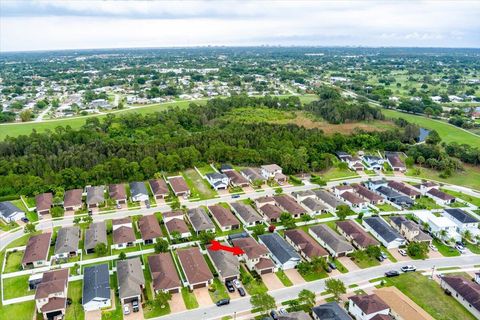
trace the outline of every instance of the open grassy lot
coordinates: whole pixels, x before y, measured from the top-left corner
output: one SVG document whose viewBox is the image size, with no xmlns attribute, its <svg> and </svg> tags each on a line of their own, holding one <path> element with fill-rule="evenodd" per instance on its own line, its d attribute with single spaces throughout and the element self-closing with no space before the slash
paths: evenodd
<svg viewBox="0 0 480 320">
<path fill-rule="evenodd" d="M 457 198 L 461 199 L 470 203 L 478 207 L 480 207 L 480 198 L 475 197 L 465 194 L 461 192 L 454 191 L 443 189 L 441 189 L 442 191 L 451 195 Z"/>
<path fill-rule="evenodd" d="M 374 205 L 383 212 L 398 211 L 398 209 L 387 203 L 385 203 L 383 204 Z"/>
<path fill-rule="evenodd" d="M 440 205 L 436 204 L 434 200 L 426 196 L 421 196 L 421 197 L 415 200 L 415 204 L 412 207 L 412 209 L 422 209 L 424 208 L 428 210 L 436 209 L 440 209 L 442 208 Z"/>
<path fill-rule="evenodd" d="M 29 301 L 27 302 L 17 303 L 5 306 L 0 304 L 0 320 L 32 320 L 35 310 L 35 301 Z"/>
<path fill-rule="evenodd" d="M 66 320 L 83 320 L 85 317 L 84 311 L 82 305 L 82 287 L 83 281 L 72 281 L 74 282 L 69 282 L 68 287 L 68 297 L 72 299 L 72 304 L 67 307 L 65 317 Z"/>
<path fill-rule="evenodd" d="M 439 177 L 440 172 L 426 168 L 420 167 L 420 175 L 415 175 L 413 170 L 409 169 L 406 174 L 407 176 L 411 176 L 419 178 L 429 179 L 456 185 L 459 185 L 474 188 L 472 189 L 480 190 L 480 168 L 463 164 L 465 171 L 458 171 L 453 173 L 451 177 L 445 178 Z"/>
<path fill-rule="evenodd" d="M 191 191 L 191 197 L 195 198 L 206 199 L 213 198 L 218 194 L 210 186 L 207 181 L 202 178 L 194 169 L 188 169 L 183 172 L 183 176 L 185 180 Z"/>
<path fill-rule="evenodd" d="M 30 275 L 26 275 L 12 278 L 3 279 L 3 285 L 4 299 L 10 299 L 25 296 L 36 294 L 34 290 L 29 290 L 28 280 Z"/>
<path fill-rule="evenodd" d="M 351 258 L 357 266 L 363 269 L 363 268 L 367 268 L 375 266 L 377 266 L 380 264 L 378 260 L 372 257 L 368 256 L 366 252 L 362 251 L 356 251 L 355 253 L 351 255 Z"/>
<path fill-rule="evenodd" d="M 448 142 L 457 142 L 460 144 L 469 144 L 473 146 L 480 146 L 480 136 L 474 134 L 442 121 L 416 115 L 404 113 L 398 111 L 386 109 L 382 109 L 382 113 L 387 117 L 394 118 L 402 118 L 412 123 L 414 123 L 424 128 L 431 130 L 436 130 L 439 134 L 443 141 Z"/>
<path fill-rule="evenodd" d="M 335 167 L 334 167 L 320 173 L 318 174 L 326 180 L 328 180 L 341 179 L 347 177 L 358 177 L 358 174 L 354 172 L 347 169 L 342 169 Z"/>
<path fill-rule="evenodd" d="M 199 307 L 199 305 L 194 294 L 192 292 L 191 293 L 187 287 L 183 287 L 181 290 L 182 295 L 186 308 L 190 310 L 190 309 L 194 309 Z"/>
<path fill-rule="evenodd" d="M 475 317 L 471 314 L 459 303 L 452 297 L 445 294 L 439 284 L 418 273 L 407 273 L 397 277 L 387 279 L 391 283 L 410 298 L 422 308 L 436 319 L 439 320 L 466 320 L 475 319 Z"/>
</svg>

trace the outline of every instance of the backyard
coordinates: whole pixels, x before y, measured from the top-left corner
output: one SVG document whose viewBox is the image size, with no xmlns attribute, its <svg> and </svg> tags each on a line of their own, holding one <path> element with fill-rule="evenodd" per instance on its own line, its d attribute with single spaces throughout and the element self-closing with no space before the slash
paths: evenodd
<svg viewBox="0 0 480 320">
<path fill-rule="evenodd" d="M 72 304 L 67 307 L 65 317 L 66 320 L 83 320 L 85 316 L 82 304 L 82 287 L 83 281 L 73 281 L 68 283 L 68 297 L 72 299 Z"/>
</svg>

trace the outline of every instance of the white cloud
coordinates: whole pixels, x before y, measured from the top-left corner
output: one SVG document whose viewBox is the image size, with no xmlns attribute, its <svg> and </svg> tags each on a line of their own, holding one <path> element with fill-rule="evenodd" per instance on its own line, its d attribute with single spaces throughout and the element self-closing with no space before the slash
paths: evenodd
<svg viewBox="0 0 480 320">
<path fill-rule="evenodd" d="M 401 1 L 391 2 L 369 1 L 199 1 L 160 2 L 66 1 L 24 1 L 12 2 L 0 1 L 0 51 L 92 48 L 149 47 L 215 45 L 323 45 L 412 46 L 480 47 L 480 2 L 458 1 Z"/>
</svg>

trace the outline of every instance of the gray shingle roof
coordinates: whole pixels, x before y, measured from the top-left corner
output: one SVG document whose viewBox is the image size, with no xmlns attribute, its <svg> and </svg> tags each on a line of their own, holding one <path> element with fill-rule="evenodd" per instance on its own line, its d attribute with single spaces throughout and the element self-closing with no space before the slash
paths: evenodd
<svg viewBox="0 0 480 320">
<path fill-rule="evenodd" d="M 96 266 L 85 267 L 84 272 L 83 282 L 82 303 L 83 304 L 87 303 L 96 298 L 110 299 L 110 290 L 109 277 L 110 279 L 108 264 L 94 265 Z"/>
<path fill-rule="evenodd" d="M 220 274 L 223 278 L 230 277 L 235 275 L 239 275 L 240 271 L 240 264 L 238 258 L 234 255 L 228 252 L 222 251 L 216 251 L 208 250 L 208 253 L 211 258 L 213 263 Z M 223 245 L 227 245 L 226 243 L 222 243 Z M 208 248 L 211 246 L 207 246 L 207 250 Z"/>
<path fill-rule="evenodd" d="M 336 302 L 331 302 L 329 303 L 323 304 L 312 308 L 312 312 L 316 315 L 318 319 L 323 320 L 352 320 L 352 318 L 348 315 L 346 311 L 339 306 Z"/>
<path fill-rule="evenodd" d="M 94 186 L 92 187 L 88 187 L 87 190 L 87 199 L 86 201 L 88 205 L 92 204 L 103 203 L 104 201 L 104 187 L 102 186 Z"/>
<path fill-rule="evenodd" d="M 117 275 L 119 290 L 119 298 L 126 298 L 141 295 L 142 293 L 141 285 L 145 285 L 145 280 L 140 259 L 138 257 L 125 260 L 121 260 L 117 262 Z"/>
<path fill-rule="evenodd" d="M 319 200 L 315 198 L 307 198 L 301 202 L 304 205 L 308 208 L 313 211 L 320 211 L 328 209 L 326 205 L 324 205 L 324 203 Z"/>
<path fill-rule="evenodd" d="M 210 229 L 215 229 L 215 225 L 214 224 L 204 209 L 200 207 L 188 210 L 188 216 L 191 223 L 195 231 L 202 231 Z"/>
<path fill-rule="evenodd" d="M 94 249 L 97 244 L 102 243 L 107 244 L 107 241 L 106 226 L 105 222 L 98 222 L 96 223 L 92 223 L 89 227 L 85 232 L 85 244 L 84 246 L 86 250 L 93 249 Z"/>
<path fill-rule="evenodd" d="M 131 182 L 129 183 L 130 187 L 130 191 L 133 198 L 134 197 L 141 195 L 148 195 L 148 191 L 147 190 L 144 182 Z"/>
<path fill-rule="evenodd" d="M 24 212 L 10 202 L 8 201 L 4 201 L 6 202 L 0 202 L 0 215 L 4 217 L 6 219 L 18 212 Z"/>
<path fill-rule="evenodd" d="M 59 230 L 58 231 L 55 246 L 55 254 L 66 253 L 76 251 L 78 250 L 79 239 L 80 241 L 79 235 L 80 229 L 75 226 L 71 227 L 64 227 Z"/>
<path fill-rule="evenodd" d="M 345 203 L 337 198 L 332 194 L 325 190 L 319 189 L 321 190 L 316 190 L 314 191 L 318 199 L 322 201 L 331 207 L 335 209 L 339 206 L 345 204 Z"/>
<path fill-rule="evenodd" d="M 250 206 L 240 202 L 236 202 L 230 204 L 233 209 L 245 222 L 249 223 L 253 223 L 257 221 L 261 221 L 262 217 Z"/>
<path fill-rule="evenodd" d="M 475 223 L 480 221 L 464 211 L 460 209 L 456 208 L 452 208 L 454 209 L 445 209 L 446 212 L 457 220 L 462 223 Z"/>
<path fill-rule="evenodd" d="M 286 242 L 283 238 L 276 233 L 272 233 L 270 234 L 264 234 L 259 236 L 259 238 L 265 245 L 269 250 L 281 263 L 285 263 L 291 259 L 296 259 L 300 260 L 300 256 L 298 254 L 291 245 Z"/>
<path fill-rule="evenodd" d="M 336 232 L 326 225 L 321 224 L 321 225 L 311 227 L 310 229 L 317 237 L 323 241 L 333 250 L 337 253 L 346 252 L 354 250 L 353 246 L 345 240 L 338 234 Z"/>
<path fill-rule="evenodd" d="M 379 235 L 384 239 L 389 242 L 393 241 L 398 238 L 403 239 L 403 237 L 395 230 L 387 224 L 384 220 L 379 217 L 366 217 L 368 218 L 364 218 L 364 222 L 369 226 Z"/>
</svg>

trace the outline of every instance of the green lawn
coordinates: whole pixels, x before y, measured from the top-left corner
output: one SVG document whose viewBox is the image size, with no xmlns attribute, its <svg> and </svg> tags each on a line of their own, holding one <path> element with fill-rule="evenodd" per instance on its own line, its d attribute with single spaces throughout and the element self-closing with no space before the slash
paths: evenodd
<svg viewBox="0 0 480 320">
<path fill-rule="evenodd" d="M 283 270 L 280 270 L 276 272 L 277 277 L 278 277 L 285 287 L 289 287 L 293 285 L 292 281 L 290 280 L 284 272 Z"/>
<path fill-rule="evenodd" d="M 262 293 L 266 293 L 268 290 L 264 283 L 260 280 L 256 280 L 254 277 L 250 282 L 246 283 L 242 281 L 244 285 L 245 289 L 249 295 L 253 295 Z M 244 268 L 244 266 L 241 266 L 240 269 L 241 279 L 244 279 L 245 276 L 249 274 L 249 271 Z"/>
<path fill-rule="evenodd" d="M 28 280 L 30 276 L 26 275 L 12 278 L 3 279 L 3 284 L 2 288 L 4 293 L 4 299 L 10 299 L 25 296 L 36 294 L 34 290 L 29 290 Z"/>
<path fill-rule="evenodd" d="M 212 287 L 214 287 L 216 291 L 209 291 L 210 296 L 213 302 L 217 303 L 216 302 L 222 299 L 226 299 L 230 297 L 229 296 L 225 286 L 218 278 L 215 278 Z"/>
<path fill-rule="evenodd" d="M 398 211 L 398 209 L 387 203 L 383 203 L 385 204 L 379 204 L 375 205 L 380 211 L 387 212 L 394 211 Z"/>
<path fill-rule="evenodd" d="M 214 198 L 217 194 L 210 186 L 207 181 L 202 178 L 194 169 L 188 169 L 183 172 L 183 176 L 185 180 L 191 191 L 191 198 L 195 198 L 206 199 Z"/>
<path fill-rule="evenodd" d="M 27 302 L 17 303 L 4 306 L 0 304 L 0 320 L 32 320 L 35 310 L 35 301 L 29 301 Z"/>
<path fill-rule="evenodd" d="M 478 207 L 480 207 L 480 198 L 475 197 L 465 194 L 461 192 L 453 191 L 445 189 L 441 189 L 442 191 L 451 195 L 457 198 L 461 199 L 470 203 Z"/>
<path fill-rule="evenodd" d="M 115 294 L 115 309 L 110 311 L 103 311 L 102 314 L 102 320 L 123 320 L 122 306 L 121 305 L 120 300 L 117 294 Z M 111 275 L 110 278 L 110 284 L 111 288 L 117 288 L 117 279 L 115 275 Z"/>
<path fill-rule="evenodd" d="M 433 239 L 432 243 L 437 247 L 439 251 L 443 256 L 448 257 L 460 256 L 460 253 L 454 248 L 446 245 L 440 241 L 436 239 Z"/>
<path fill-rule="evenodd" d="M 82 287 L 83 281 L 78 281 L 68 282 L 68 297 L 72 299 L 72 304 L 67 307 L 65 317 L 66 320 L 83 320 L 85 317 L 84 311 L 82 305 Z"/>
<path fill-rule="evenodd" d="M 437 320 L 473 320 L 476 318 L 471 314 L 459 303 L 452 297 L 446 295 L 441 287 L 434 281 L 418 273 L 406 273 L 397 277 L 389 278 L 388 281 L 398 288 L 401 291 Z"/>
<path fill-rule="evenodd" d="M 443 141 L 448 142 L 456 142 L 460 144 L 469 144 L 473 146 L 480 146 L 480 136 L 472 134 L 457 127 L 441 121 L 432 119 L 422 116 L 408 114 L 400 112 L 394 110 L 382 109 L 382 113 L 386 116 L 390 118 L 402 118 L 412 123 L 417 124 L 422 127 L 431 130 L 436 130 L 439 134 Z"/>
<path fill-rule="evenodd" d="M 351 258 L 357 266 L 363 269 L 363 268 L 367 268 L 377 266 L 380 264 L 378 260 L 367 255 L 367 253 L 363 251 L 357 251 L 352 254 L 351 253 Z"/>
<path fill-rule="evenodd" d="M 430 198 L 425 196 L 421 196 L 421 197 L 415 200 L 415 204 L 413 205 L 411 209 L 413 210 L 416 209 L 422 209 L 424 208 L 428 210 L 436 209 L 440 209 L 442 208 L 440 205 L 436 204 L 434 200 Z"/>
<path fill-rule="evenodd" d="M 17 251 L 15 252 L 11 252 L 7 253 L 7 256 L 5 268 L 4 272 L 7 273 L 12 272 L 21 271 L 22 269 L 21 265 L 23 257 L 23 251 Z"/>
<path fill-rule="evenodd" d="M 473 244 L 466 241 L 464 241 L 464 242 L 466 246 L 472 253 L 476 254 L 480 254 L 480 245 L 478 244 Z"/>
<path fill-rule="evenodd" d="M 199 305 L 194 294 L 192 292 L 191 293 L 187 287 L 183 287 L 181 290 L 182 295 L 186 308 L 190 310 L 190 309 L 194 309 L 199 307 Z"/>
<path fill-rule="evenodd" d="M 325 171 L 319 173 L 320 176 L 326 180 L 331 180 L 344 178 L 349 177 L 358 177 L 358 174 L 354 172 L 347 169 L 340 169 L 336 167 L 333 167 Z"/>
<path fill-rule="evenodd" d="M 435 180 L 451 184 L 464 186 L 473 188 L 480 191 L 480 168 L 463 164 L 465 171 L 458 171 L 453 173 L 451 177 L 445 178 L 439 177 L 440 172 L 430 169 L 422 167 L 420 169 L 420 173 L 417 177 L 411 169 L 407 170 L 406 175 L 424 179 Z"/>
<path fill-rule="evenodd" d="M 168 314 L 171 312 L 170 307 L 171 306 L 167 303 L 162 309 L 161 305 L 153 301 L 155 297 L 151 284 L 151 277 L 150 270 L 147 265 L 144 271 L 144 275 L 146 280 L 145 288 L 146 296 L 146 301 L 153 303 L 145 303 L 143 308 L 144 318 L 151 318 L 163 316 Z"/>
</svg>

